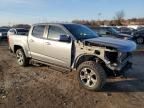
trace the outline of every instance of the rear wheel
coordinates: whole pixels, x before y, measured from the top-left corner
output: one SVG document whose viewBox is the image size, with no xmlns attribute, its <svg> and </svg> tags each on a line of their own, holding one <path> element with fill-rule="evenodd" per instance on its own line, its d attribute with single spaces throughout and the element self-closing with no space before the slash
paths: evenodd
<svg viewBox="0 0 144 108">
<path fill-rule="evenodd" d="M 79 72 L 78 74 L 78 78 L 81 85 L 85 88 L 89 90 L 95 90 L 97 91 L 101 89 L 105 83 L 106 77 L 105 71 L 104 70 L 101 65 L 95 62 L 91 61 L 88 61 L 83 63 L 78 67 L 77 71 Z"/>
<path fill-rule="evenodd" d="M 21 66 L 25 66 L 28 65 L 28 60 L 25 55 L 24 51 L 22 49 L 18 49 L 16 52 L 17 63 Z"/>
<path fill-rule="evenodd" d="M 143 44 L 144 42 L 144 38 L 140 37 L 139 36 L 136 40 L 137 44 Z"/>
</svg>

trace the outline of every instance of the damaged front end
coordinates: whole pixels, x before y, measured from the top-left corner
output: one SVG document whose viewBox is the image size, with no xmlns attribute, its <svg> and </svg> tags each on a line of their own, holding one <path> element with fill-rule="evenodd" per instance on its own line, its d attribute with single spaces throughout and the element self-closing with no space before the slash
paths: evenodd
<svg viewBox="0 0 144 108">
<path fill-rule="evenodd" d="M 132 68 L 132 56 L 131 52 L 136 48 L 136 44 L 130 41 L 127 41 L 131 43 L 128 43 L 125 49 L 124 48 L 125 45 L 122 44 L 122 46 L 120 43 L 114 46 L 115 45 L 110 42 L 105 44 L 103 43 L 105 42 L 101 42 L 104 44 L 100 44 L 100 42 L 98 42 L 94 41 L 94 39 L 92 40 L 87 40 L 80 44 L 79 43 L 80 47 L 80 48 L 78 52 L 86 54 L 96 55 L 95 56 L 104 62 L 106 69 L 107 67 L 109 71 L 110 69 L 112 73 L 116 76 L 121 73 L 121 74 L 131 68 Z M 117 39 L 116 41 L 118 41 Z"/>
<path fill-rule="evenodd" d="M 113 72 L 115 76 L 117 76 L 121 74 L 125 74 L 123 73 L 126 72 L 128 70 L 132 68 L 132 54 L 128 52 L 107 52 L 106 50 L 105 55 L 105 60 L 106 58 L 109 62 L 107 65 L 107 66 L 111 71 L 112 69 L 112 73 Z"/>
</svg>

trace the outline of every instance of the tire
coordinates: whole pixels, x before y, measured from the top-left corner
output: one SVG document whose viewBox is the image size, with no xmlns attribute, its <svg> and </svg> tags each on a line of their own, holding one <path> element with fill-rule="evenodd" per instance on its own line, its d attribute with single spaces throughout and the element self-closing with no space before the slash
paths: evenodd
<svg viewBox="0 0 144 108">
<path fill-rule="evenodd" d="M 89 90 L 95 91 L 99 91 L 104 85 L 106 81 L 106 74 L 104 70 L 101 65 L 93 61 L 85 61 L 87 62 L 83 62 L 82 65 L 81 63 L 77 69 L 78 73 L 78 78 L 80 85 L 81 85 L 85 88 Z"/>
<path fill-rule="evenodd" d="M 143 44 L 144 42 L 144 38 L 142 37 L 137 37 L 136 40 L 137 44 Z"/>
<path fill-rule="evenodd" d="M 22 49 L 18 49 L 16 52 L 17 63 L 21 66 L 27 66 L 29 62 L 29 61 L 26 57 L 24 51 Z"/>
</svg>

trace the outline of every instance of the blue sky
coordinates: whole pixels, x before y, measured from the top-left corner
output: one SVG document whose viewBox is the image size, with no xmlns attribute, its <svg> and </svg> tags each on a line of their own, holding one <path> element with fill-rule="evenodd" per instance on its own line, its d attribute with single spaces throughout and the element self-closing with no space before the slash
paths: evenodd
<svg viewBox="0 0 144 108">
<path fill-rule="evenodd" d="M 31 23 L 29 24 L 40 22 L 54 22 L 59 21 L 59 22 L 63 21 L 67 21 L 69 22 L 75 19 L 93 20 L 98 19 L 113 19 L 117 11 L 124 10 L 126 19 L 127 18 L 138 17 L 144 17 L 144 0 L 1 0 L 0 3 L 0 25 L 14 24 L 19 23 Z M 101 13 L 101 16 L 98 16 L 98 13 Z"/>
</svg>

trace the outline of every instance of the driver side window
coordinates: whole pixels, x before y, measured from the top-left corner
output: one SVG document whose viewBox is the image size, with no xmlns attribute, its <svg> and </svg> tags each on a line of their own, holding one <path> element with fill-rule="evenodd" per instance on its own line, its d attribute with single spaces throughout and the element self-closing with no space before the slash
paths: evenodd
<svg viewBox="0 0 144 108">
<path fill-rule="evenodd" d="M 67 33 L 61 28 L 57 26 L 49 26 L 48 33 L 48 39 L 52 40 L 59 41 L 60 37 L 60 35 L 67 35 Z"/>
</svg>

